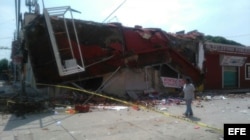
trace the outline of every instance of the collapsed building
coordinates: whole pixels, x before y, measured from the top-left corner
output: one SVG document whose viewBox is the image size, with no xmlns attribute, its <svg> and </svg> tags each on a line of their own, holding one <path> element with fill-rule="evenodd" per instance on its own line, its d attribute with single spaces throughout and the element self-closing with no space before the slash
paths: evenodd
<svg viewBox="0 0 250 140">
<path fill-rule="evenodd" d="M 74 83 L 85 89 L 95 90 L 99 88 L 104 92 L 121 96 L 132 90 L 145 91 L 150 91 L 155 90 L 164 92 L 168 92 L 176 88 L 180 88 L 183 83 L 183 78 L 190 77 L 197 86 L 202 85 L 203 77 L 203 64 L 204 58 L 203 41 L 203 34 L 193 31 L 185 34 L 181 32 L 177 34 L 168 33 L 158 28 L 144 28 L 140 26 L 130 27 L 126 27 L 119 23 L 99 23 L 91 21 L 77 20 L 72 17 L 68 18 L 65 17 L 66 13 L 72 13 L 71 7 L 58 7 L 56 8 L 48 8 L 44 9 L 44 14 L 36 14 L 26 13 L 24 16 L 23 37 L 21 45 L 22 55 L 22 80 L 34 86 L 39 88 L 39 83 L 54 84 L 59 84 Z"/>
<path fill-rule="evenodd" d="M 63 7 L 45 8 L 43 14 L 35 13 L 25 13 L 24 15 L 21 40 L 15 40 L 12 44 L 12 59 L 16 66 L 15 78 L 22 81 L 24 88 L 26 84 L 39 89 L 41 84 L 55 85 L 56 84 L 73 84 L 77 87 L 120 96 L 144 92 L 158 92 L 166 94 L 173 92 L 182 87 L 183 83 L 183 78 L 190 77 L 198 90 L 209 89 L 238 88 L 247 88 L 249 71 L 249 58 L 247 48 L 235 46 L 230 46 L 222 52 L 212 50 L 224 45 L 218 44 L 212 44 L 204 40 L 204 35 L 195 30 L 187 33 L 183 31 L 176 33 L 170 33 L 158 28 L 143 28 L 142 26 L 128 27 L 124 26 L 120 23 L 100 23 L 91 21 L 79 20 L 74 19 L 72 15 L 72 10 L 69 6 Z M 233 69 L 229 66 L 242 67 L 233 74 L 229 74 L 232 77 L 238 74 L 246 74 L 246 78 L 237 83 L 239 78 L 234 79 L 234 86 L 226 85 L 230 76 L 225 76 L 227 69 Z M 224 58 L 233 61 L 241 61 L 238 63 L 224 63 Z M 215 80 L 216 82 L 212 80 L 214 76 L 219 76 L 223 78 Z M 229 52 L 230 48 L 239 51 Z M 220 75 L 218 71 L 224 71 Z M 238 57 L 232 56 L 233 53 Z M 48 90 L 53 92 L 56 90 Z M 213 64 L 216 60 L 216 65 Z M 58 93 L 63 91 L 56 91 Z"/>
</svg>

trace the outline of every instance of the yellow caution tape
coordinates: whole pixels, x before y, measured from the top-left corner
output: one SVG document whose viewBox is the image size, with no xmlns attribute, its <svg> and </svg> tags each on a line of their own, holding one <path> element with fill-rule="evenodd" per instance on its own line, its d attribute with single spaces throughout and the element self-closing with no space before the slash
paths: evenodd
<svg viewBox="0 0 250 140">
<path fill-rule="evenodd" d="M 90 91 L 83 89 L 76 88 L 68 86 L 60 85 L 54 85 L 39 83 L 37 83 L 37 85 L 46 86 L 61 88 L 69 89 L 82 92 L 89 94 L 94 95 L 105 98 L 122 103 L 128 105 L 133 106 L 137 106 L 142 109 L 156 112 L 165 115 L 163 116 L 172 117 L 178 119 L 183 120 L 187 122 L 192 123 L 198 125 L 202 127 L 204 127 L 215 130 L 219 132 L 223 132 L 223 130 L 219 128 L 213 127 L 201 122 L 194 121 L 184 117 L 175 115 L 162 111 L 152 108 L 147 107 L 142 105 L 138 105 L 130 102 L 115 98 L 104 95 L 91 91 Z"/>
</svg>

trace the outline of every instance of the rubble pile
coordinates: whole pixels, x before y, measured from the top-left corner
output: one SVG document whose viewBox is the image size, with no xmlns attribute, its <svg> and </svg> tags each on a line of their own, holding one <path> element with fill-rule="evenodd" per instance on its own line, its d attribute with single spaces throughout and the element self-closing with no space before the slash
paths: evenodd
<svg viewBox="0 0 250 140">
<path fill-rule="evenodd" d="M 92 95 L 85 93 L 74 91 L 73 90 L 63 94 L 59 94 L 56 96 L 48 97 L 35 92 L 29 89 L 25 89 L 28 91 L 25 96 L 20 96 L 20 89 L 14 86 L 11 88 L 7 86 L 8 92 L 1 92 L 0 95 L 1 103 L 1 107 L 6 105 L 9 113 L 13 113 L 17 116 L 24 116 L 24 114 L 35 112 L 39 112 L 44 110 L 48 110 L 52 111 L 56 114 L 63 113 L 71 114 L 80 113 L 85 113 L 93 111 L 110 110 L 119 110 L 128 109 L 141 110 L 141 108 L 145 108 L 157 110 L 162 111 L 168 111 L 168 107 L 174 106 L 185 105 L 185 101 L 181 95 L 171 96 L 167 96 L 163 95 L 155 90 L 151 90 L 146 92 L 130 91 L 127 92 L 127 98 L 121 99 L 121 98 L 106 94 L 103 96 Z M 232 93 L 228 94 L 204 93 L 200 93 L 196 95 L 196 98 L 193 103 L 194 107 L 203 108 L 204 106 L 201 102 L 208 102 L 214 100 L 225 100 L 229 98 L 241 98 L 250 97 L 250 93 L 238 94 L 237 93 L 233 94 Z M 105 93 L 100 93 L 100 95 Z"/>
</svg>

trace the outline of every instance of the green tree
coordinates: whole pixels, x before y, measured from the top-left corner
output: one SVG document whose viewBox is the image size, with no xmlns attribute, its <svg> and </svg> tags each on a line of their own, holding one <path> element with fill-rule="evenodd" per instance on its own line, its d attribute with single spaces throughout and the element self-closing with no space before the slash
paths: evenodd
<svg viewBox="0 0 250 140">
<path fill-rule="evenodd" d="M 241 44 L 232 40 L 229 40 L 223 37 L 219 36 L 215 36 L 207 35 L 206 37 L 205 35 L 205 40 L 208 41 L 215 43 L 219 43 L 224 44 L 232 45 L 245 46 Z"/>
</svg>

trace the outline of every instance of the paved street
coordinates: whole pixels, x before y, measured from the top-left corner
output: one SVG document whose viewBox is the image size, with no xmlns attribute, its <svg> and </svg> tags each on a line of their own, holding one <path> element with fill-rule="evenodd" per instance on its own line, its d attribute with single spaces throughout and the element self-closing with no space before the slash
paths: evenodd
<svg viewBox="0 0 250 140">
<path fill-rule="evenodd" d="M 0 136 L 1 140 L 45 140 L 43 139 L 52 140 L 119 140 L 137 139 L 144 140 L 163 140 L 167 139 L 172 140 L 190 140 L 194 139 L 205 140 L 218 139 L 222 137 L 222 134 L 211 129 L 201 127 L 197 125 L 181 120 L 170 117 L 167 117 L 161 114 L 154 112 L 141 110 L 137 111 L 133 109 L 125 110 L 96 110 L 92 112 L 71 115 L 65 114 L 42 113 L 36 114 L 28 115 L 26 119 L 17 118 L 12 115 L 3 115 L 0 122 L 0 130 L 1 128 Z"/>
<path fill-rule="evenodd" d="M 224 123 L 245 123 L 250 124 L 250 95 L 249 94 L 232 94 L 209 96 L 209 100 L 195 100 L 192 105 L 194 113 L 194 116 L 189 118 L 184 118 L 180 116 L 185 111 L 185 105 L 168 102 L 154 107 L 155 110 L 146 110 L 141 107 L 139 111 L 132 107 L 122 106 L 116 106 L 121 108 L 119 109 L 115 109 L 91 108 L 89 112 L 84 113 L 68 114 L 63 110 L 45 110 L 44 112 L 27 114 L 25 119 L 23 119 L 14 115 L 1 113 L 0 124 L 0 140 L 72 140 L 126 140 L 130 139 L 139 140 L 202 140 L 223 140 L 223 127 Z"/>
</svg>

